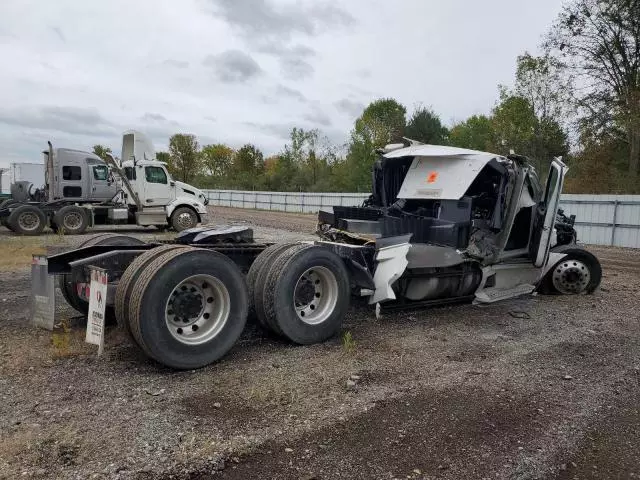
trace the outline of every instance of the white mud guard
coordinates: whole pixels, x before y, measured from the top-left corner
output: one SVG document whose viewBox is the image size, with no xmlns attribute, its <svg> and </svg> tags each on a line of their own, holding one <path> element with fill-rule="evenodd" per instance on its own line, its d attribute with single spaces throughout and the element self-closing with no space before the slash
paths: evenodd
<svg viewBox="0 0 640 480">
<path fill-rule="evenodd" d="M 407 258 L 407 254 L 412 245 L 406 240 L 405 242 L 380 248 L 376 255 L 377 266 L 373 278 L 375 286 L 375 291 L 368 301 L 371 305 L 386 300 L 394 300 L 396 296 L 392 288 L 392 284 L 403 274 L 408 264 Z"/>
</svg>

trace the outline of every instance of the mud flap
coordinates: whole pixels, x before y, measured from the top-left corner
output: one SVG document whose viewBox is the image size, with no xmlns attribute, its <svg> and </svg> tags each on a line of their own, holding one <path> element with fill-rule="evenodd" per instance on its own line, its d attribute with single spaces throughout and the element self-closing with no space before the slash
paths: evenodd
<svg viewBox="0 0 640 480">
<path fill-rule="evenodd" d="M 52 331 L 54 327 L 55 317 L 55 276 L 48 274 L 48 262 L 46 256 L 33 255 L 31 271 L 31 319 L 33 324 L 37 327 L 46 329 Z"/>
<path fill-rule="evenodd" d="M 369 304 L 375 304 L 382 301 L 395 299 L 396 295 L 392 288 L 393 283 L 403 274 L 408 264 L 407 257 L 411 244 L 409 243 L 410 235 L 376 240 L 378 250 L 376 254 L 376 260 L 377 264 L 373 278 L 375 286 L 375 293 L 370 297 Z"/>
</svg>

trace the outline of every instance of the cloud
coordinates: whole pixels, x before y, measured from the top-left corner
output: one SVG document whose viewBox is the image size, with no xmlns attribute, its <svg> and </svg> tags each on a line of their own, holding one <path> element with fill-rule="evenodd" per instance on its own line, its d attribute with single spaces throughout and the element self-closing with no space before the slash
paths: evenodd
<svg viewBox="0 0 640 480">
<path fill-rule="evenodd" d="M 144 122 L 166 122 L 168 121 L 166 117 L 160 114 L 146 112 L 140 119 Z"/>
<path fill-rule="evenodd" d="M 290 134 L 292 129 L 297 126 L 293 123 L 274 123 L 274 124 L 254 122 L 243 122 L 243 125 L 259 131 L 266 134 L 273 135 L 279 138 L 288 140 L 290 138 Z"/>
<path fill-rule="evenodd" d="M 340 111 L 354 118 L 359 116 L 363 111 L 366 106 L 362 103 L 345 98 L 334 103 L 335 107 Z"/>
<path fill-rule="evenodd" d="M 299 44 L 291 47 L 284 44 L 271 43 L 273 44 L 264 45 L 259 48 L 260 52 L 272 55 L 278 58 L 282 72 L 287 78 L 295 80 L 311 76 L 314 72 L 314 68 L 308 60 L 318 55 L 315 50 L 305 45 Z"/>
<path fill-rule="evenodd" d="M 278 84 L 275 89 L 275 96 L 282 97 L 289 99 L 295 100 L 299 102 L 304 103 L 308 101 L 305 95 L 299 90 L 285 86 L 286 85 Z"/>
<path fill-rule="evenodd" d="M 314 74 L 314 68 L 309 59 L 316 56 L 316 51 L 309 46 L 298 44 L 290 45 L 296 35 L 314 37 L 324 32 L 354 24 L 356 19 L 345 10 L 333 4 L 326 2 L 276 4 L 267 0 L 211 0 L 216 14 L 223 18 L 231 27 L 238 31 L 247 42 L 259 52 L 275 56 L 279 61 L 283 74 L 290 79 L 308 78 Z"/>
<path fill-rule="evenodd" d="M 178 60 L 172 59 L 167 59 L 161 63 L 164 65 L 169 66 L 177 68 L 186 68 L 189 66 L 189 62 L 185 61 Z"/>
<path fill-rule="evenodd" d="M 320 107 L 316 106 L 311 111 L 303 115 L 303 119 L 315 125 L 320 125 L 324 127 L 332 126 L 332 120 Z"/>
<path fill-rule="evenodd" d="M 58 37 L 63 43 L 66 43 L 66 38 L 62 31 L 59 27 L 53 26 L 52 25 L 51 29 Z"/>
<path fill-rule="evenodd" d="M 299 2 L 276 5 L 272 1 L 262 0 L 211 0 L 216 14 L 222 17 L 225 21 L 238 30 L 248 39 L 260 42 L 271 39 L 289 40 L 293 34 L 297 33 L 311 36 L 316 35 L 329 26 L 343 26 L 352 24 L 356 21 L 351 14 L 336 5 L 324 2 L 320 3 L 304 4 Z"/>
<path fill-rule="evenodd" d="M 217 55 L 209 55 L 204 59 L 203 64 L 214 69 L 215 74 L 220 81 L 227 83 L 240 83 L 248 80 L 261 74 L 262 70 L 256 61 L 249 55 L 238 50 L 228 50 Z"/>
<path fill-rule="evenodd" d="M 0 123 L 12 126 L 18 126 L 41 130 L 55 131 L 75 134 L 100 136 L 113 134 L 116 130 L 115 126 L 101 116 L 96 108 L 41 106 L 24 109 L 3 110 L 0 114 Z"/>
</svg>

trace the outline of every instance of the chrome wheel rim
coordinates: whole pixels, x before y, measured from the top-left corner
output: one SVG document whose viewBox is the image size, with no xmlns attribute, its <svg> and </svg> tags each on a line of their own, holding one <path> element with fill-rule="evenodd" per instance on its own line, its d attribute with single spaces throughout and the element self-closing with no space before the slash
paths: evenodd
<svg viewBox="0 0 640 480">
<path fill-rule="evenodd" d="M 63 225 L 65 229 L 70 230 L 74 230 L 80 228 L 82 222 L 82 218 L 80 214 L 76 212 L 72 212 L 65 215 L 63 219 Z"/>
<path fill-rule="evenodd" d="M 219 279 L 210 275 L 201 274 L 189 277 L 174 287 L 165 306 L 165 319 L 166 325 L 173 338 L 184 344 L 191 345 L 197 345 L 207 342 L 218 335 L 228 321 L 230 310 L 230 297 L 228 289 Z"/>
<path fill-rule="evenodd" d="M 177 219 L 180 226 L 186 228 L 184 229 L 189 228 L 195 225 L 195 223 L 193 219 L 193 216 L 189 213 L 185 212 L 179 214 Z"/>
<path fill-rule="evenodd" d="M 40 222 L 39 216 L 32 212 L 26 212 L 19 215 L 18 223 L 22 230 L 31 231 L 38 229 Z"/>
<path fill-rule="evenodd" d="M 591 279 L 588 266 L 581 261 L 572 259 L 562 262 L 555 267 L 553 273 L 553 285 L 556 290 L 563 294 L 578 294 L 585 291 Z"/>
<path fill-rule="evenodd" d="M 315 325 L 322 323 L 329 317 L 334 310 L 338 299 L 338 283 L 336 277 L 328 268 L 319 266 L 308 269 L 299 277 L 294 290 L 293 300 L 296 312 L 300 320 L 306 324 Z"/>
</svg>

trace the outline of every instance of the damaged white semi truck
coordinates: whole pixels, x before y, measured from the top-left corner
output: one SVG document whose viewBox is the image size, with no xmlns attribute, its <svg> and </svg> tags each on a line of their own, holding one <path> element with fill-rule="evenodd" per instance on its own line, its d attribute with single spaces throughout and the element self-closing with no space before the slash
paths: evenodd
<svg viewBox="0 0 640 480">
<path fill-rule="evenodd" d="M 530 293 L 590 294 L 600 285 L 601 265 L 593 254 L 577 245 L 573 220 L 558 212 L 558 203 L 567 167 L 558 159 L 553 161 L 544 188 L 526 158 L 415 143 L 410 146 L 390 146 L 381 152 L 373 170 L 373 193 L 362 207 L 336 207 L 319 213 L 317 241 L 268 245 L 254 242 L 251 229 L 243 227 L 212 228 L 202 227 L 185 230 L 169 243 L 145 243 L 131 237 L 107 235 L 92 238 L 81 248 L 48 257 L 48 266 L 40 275 L 57 275 L 65 298 L 77 311 L 87 312 L 88 266 L 105 268 L 109 279 L 107 301 L 112 316 L 149 357 L 172 368 L 189 369 L 205 366 L 222 357 L 237 341 L 249 316 L 256 318 L 263 327 L 300 345 L 324 341 L 339 332 L 352 295 L 368 297 L 369 303 L 383 309 L 410 308 L 456 302 L 492 302 Z"/>
</svg>

